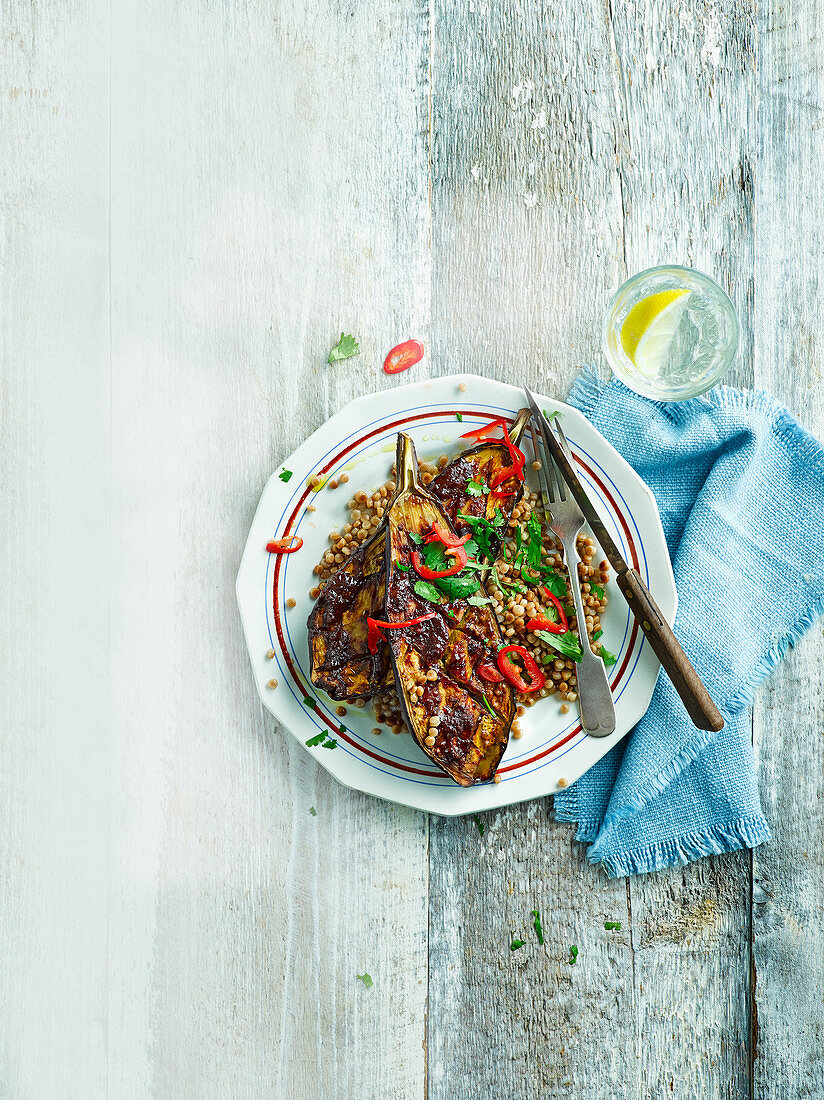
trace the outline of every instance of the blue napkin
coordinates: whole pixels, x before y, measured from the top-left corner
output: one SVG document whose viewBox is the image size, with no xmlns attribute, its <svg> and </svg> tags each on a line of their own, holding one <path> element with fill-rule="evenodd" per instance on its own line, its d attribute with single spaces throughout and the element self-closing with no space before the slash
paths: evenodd
<svg viewBox="0 0 824 1100">
<path fill-rule="evenodd" d="M 578 823 L 577 839 L 590 844 L 588 859 L 615 877 L 681 865 L 709 854 L 756 846 L 771 836 L 760 806 L 751 742 L 750 706 L 755 689 L 824 610 L 824 449 L 780 404 L 764 393 L 719 388 L 702 397 L 674 404 L 656 403 L 633 393 L 616 380 L 605 385 L 589 367 L 577 378 L 568 401 L 579 408 L 636 470 L 656 495 L 680 597 L 674 631 L 727 721 L 718 735 L 696 729 L 666 675 L 661 672 L 649 710 L 630 735 L 555 800 L 556 819 Z"/>
</svg>

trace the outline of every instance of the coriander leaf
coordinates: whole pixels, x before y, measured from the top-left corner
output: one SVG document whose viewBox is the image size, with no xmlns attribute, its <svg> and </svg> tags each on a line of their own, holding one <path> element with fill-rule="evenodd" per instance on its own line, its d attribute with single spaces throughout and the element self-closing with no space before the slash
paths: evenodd
<svg viewBox="0 0 824 1100">
<path fill-rule="evenodd" d="M 494 516 L 493 526 L 497 528 L 506 523 L 506 521 L 504 516 L 499 506 L 496 506 Z"/>
<path fill-rule="evenodd" d="M 285 469 L 279 474 L 279 479 L 284 483 L 288 482 L 293 475 L 292 471 Z"/>
<path fill-rule="evenodd" d="M 473 569 L 464 569 L 460 573 L 449 576 L 436 578 L 429 582 L 435 589 L 451 601 L 465 598 L 475 593 L 480 587 L 480 581 Z M 455 558 L 445 553 L 445 548 L 441 543 L 433 542 L 422 546 L 421 555 L 424 565 L 435 572 L 444 571 L 453 566 Z M 419 590 L 416 583 L 415 590 L 425 598 L 431 599 L 431 595 Z"/>
<path fill-rule="evenodd" d="M 487 596 L 476 595 L 468 598 L 467 602 L 473 606 L 485 606 L 492 605 L 493 602 L 491 598 Z"/>
<path fill-rule="evenodd" d="M 438 604 L 442 603 L 442 595 L 438 588 L 430 581 L 422 580 L 418 580 L 413 587 L 416 594 L 429 601 Z"/>
<path fill-rule="evenodd" d="M 525 941 L 518 939 L 513 939 L 510 946 L 510 950 L 514 951 L 524 946 Z"/>
<path fill-rule="evenodd" d="M 477 558 L 479 551 L 478 543 L 472 539 L 470 539 L 464 544 L 464 548 L 467 554 L 470 558 Z"/>
<path fill-rule="evenodd" d="M 613 665 L 617 662 L 617 657 L 611 653 L 601 644 L 600 650 L 600 654 L 605 666 L 609 667 Z"/>
<path fill-rule="evenodd" d="M 415 532 L 409 532 L 408 536 L 411 541 L 417 545 L 421 545 L 423 542 L 423 537 L 419 534 Z"/>
<path fill-rule="evenodd" d="M 303 704 L 310 707 L 314 706 L 314 701 L 311 697 L 305 696 L 303 700 Z"/>
<path fill-rule="evenodd" d="M 317 816 L 317 812 L 314 806 L 313 806 L 309 808 L 309 813 L 313 816 Z"/>
<path fill-rule="evenodd" d="M 474 819 L 477 826 L 479 832 L 482 837 L 485 831 L 485 826 L 484 822 L 480 819 L 479 815 L 475 814 Z"/>
<path fill-rule="evenodd" d="M 621 930 L 621 921 L 604 921 L 604 928 L 607 930 Z"/>
<path fill-rule="evenodd" d="M 310 747 L 314 747 L 321 744 L 326 738 L 326 733 L 322 731 L 322 732 L 318 734 L 313 736 L 306 740 L 305 744 Z"/>
<path fill-rule="evenodd" d="M 542 410 L 544 415 L 548 421 L 550 421 L 557 417 L 561 415 L 558 410 L 553 411 L 550 415 L 546 410 Z"/>
<path fill-rule="evenodd" d="M 564 598 L 567 592 L 567 587 L 566 580 L 554 571 L 544 578 L 543 583 L 554 596 L 559 599 Z"/>
<path fill-rule="evenodd" d="M 529 518 L 526 523 L 527 536 L 528 540 L 525 548 L 527 561 L 531 566 L 536 567 L 541 565 L 543 542 L 543 532 L 539 521 L 533 513 Z"/>
<path fill-rule="evenodd" d="M 447 555 L 445 546 L 441 543 L 437 541 L 432 542 L 423 544 L 420 551 L 420 557 L 424 565 L 428 568 L 434 571 L 443 571 L 455 566 L 455 557 Z"/>
<path fill-rule="evenodd" d="M 583 655 L 580 643 L 576 635 L 569 631 L 563 634 L 552 634 L 547 631 L 540 630 L 535 632 L 538 637 L 564 656 L 579 662 Z"/>
<path fill-rule="evenodd" d="M 595 595 L 598 600 L 603 600 L 604 596 L 604 589 L 600 585 L 590 582 L 590 589 L 591 593 Z"/>
<path fill-rule="evenodd" d="M 476 592 L 481 587 L 479 578 L 471 571 L 464 570 L 459 574 L 438 579 L 437 584 L 440 589 L 449 600 L 453 602 L 460 599 L 465 599 Z"/>
<path fill-rule="evenodd" d="M 600 629 L 592 635 L 592 641 L 596 641 L 603 635 L 603 631 L 604 630 Z"/>
<path fill-rule="evenodd" d="M 578 955 L 578 949 L 576 945 L 570 945 L 569 949 L 570 957 L 567 961 L 569 965 L 575 965 Z"/>
<path fill-rule="evenodd" d="M 337 746 L 337 740 L 330 738 L 323 742 L 322 747 L 328 749 L 335 749 Z"/>
<path fill-rule="evenodd" d="M 392 566 L 402 572 L 406 572 L 410 570 L 410 565 L 395 561 Z"/>
<path fill-rule="evenodd" d="M 374 985 L 373 980 L 367 972 L 363 974 L 357 974 L 356 978 L 362 982 L 366 988 L 370 988 Z"/>
<path fill-rule="evenodd" d="M 532 586 L 538 586 L 543 584 L 543 578 L 540 572 L 536 575 L 530 574 L 529 570 L 538 568 L 539 567 L 529 566 L 522 564 L 519 571 L 522 579 L 528 584 Z"/>
<path fill-rule="evenodd" d="M 345 335 L 342 331 L 339 341 L 330 351 L 327 363 L 330 364 L 336 361 L 350 358 L 358 354 L 360 350 L 359 345 L 352 335 Z"/>
<path fill-rule="evenodd" d="M 492 571 L 492 576 L 498 588 L 503 592 L 512 591 L 519 593 L 525 592 L 525 589 L 520 585 L 515 584 L 511 585 L 502 581 L 497 571 L 494 567 Z"/>
<path fill-rule="evenodd" d="M 457 421 L 462 423 L 463 421 L 463 417 L 461 413 L 457 411 L 456 416 Z"/>
<path fill-rule="evenodd" d="M 490 490 L 484 479 L 477 481 L 471 479 L 467 481 L 466 490 L 468 494 L 473 497 L 479 497 Z"/>
<path fill-rule="evenodd" d="M 532 913 L 534 919 L 533 924 L 539 944 L 544 944 L 544 936 L 539 914 L 539 910 L 533 910 Z"/>
</svg>

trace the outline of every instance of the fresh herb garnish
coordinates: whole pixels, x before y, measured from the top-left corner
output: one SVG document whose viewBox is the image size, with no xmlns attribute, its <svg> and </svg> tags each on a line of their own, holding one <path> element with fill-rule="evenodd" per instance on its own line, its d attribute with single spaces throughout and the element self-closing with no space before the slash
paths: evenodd
<svg viewBox="0 0 824 1100">
<path fill-rule="evenodd" d="M 505 583 L 501 579 L 496 568 L 492 568 L 492 577 L 497 587 L 502 591 L 513 591 L 519 593 L 523 593 L 526 591 L 522 585 Z"/>
<path fill-rule="evenodd" d="M 317 816 L 317 812 L 314 806 L 309 807 L 309 814 L 313 816 Z"/>
<path fill-rule="evenodd" d="M 467 602 L 471 605 L 476 606 L 485 606 L 492 605 L 493 603 L 492 599 L 487 596 L 476 595 L 468 598 Z"/>
<path fill-rule="evenodd" d="M 279 479 L 284 483 L 288 482 L 293 475 L 292 471 L 287 469 L 283 469 L 279 475 Z"/>
<path fill-rule="evenodd" d="M 328 749 L 335 749 L 337 746 L 337 740 L 330 738 L 323 742 L 322 747 Z"/>
<path fill-rule="evenodd" d="M 566 580 L 555 572 L 552 572 L 545 577 L 542 582 L 545 587 L 557 598 L 561 599 L 565 597 L 567 593 L 567 587 Z"/>
<path fill-rule="evenodd" d="M 605 594 L 603 587 L 590 581 L 590 589 L 591 593 L 595 595 L 598 600 L 603 600 Z"/>
<path fill-rule="evenodd" d="M 463 421 L 463 415 L 459 412 L 456 413 L 456 418 L 458 422 L 462 423 Z"/>
<path fill-rule="evenodd" d="M 534 919 L 533 924 L 539 944 L 543 945 L 544 941 L 544 936 L 539 914 L 539 910 L 533 910 L 532 913 Z"/>
<path fill-rule="evenodd" d="M 402 572 L 406 572 L 410 570 L 411 566 L 407 564 L 398 561 L 393 562 L 393 567 L 397 569 Z"/>
<path fill-rule="evenodd" d="M 362 982 L 366 988 L 371 988 L 373 985 L 373 980 L 367 972 L 363 974 L 357 974 L 356 978 Z"/>
<path fill-rule="evenodd" d="M 481 698 L 487 710 L 493 717 L 497 717 L 487 698 L 485 694 L 481 694 Z"/>
<path fill-rule="evenodd" d="M 346 335 L 342 332 L 338 342 L 331 350 L 327 361 L 328 365 L 334 362 L 350 358 L 358 354 L 360 350 L 359 345 L 353 335 Z"/>
<path fill-rule="evenodd" d="M 480 819 L 479 815 L 475 814 L 474 819 L 477 826 L 479 832 L 482 837 L 485 831 L 485 826 L 484 822 Z"/>
<path fill-rule="evenodd" d="M 604 928 L 607 930 L 621 930 L 621 921 L 604 921 Z"/>
<path fill-rule="evenodd" d="M 578 949 L 576 945 L 570 945 L 569 950 L 570 956 L 567 961 L 568 965 L 575 965 L 578 955 Z"/>
<path fill-rule="evenodd" d="M 609 667 L 613 665 L 617 662 L 617 656 L 611 653 L 601 644 L 600 650 L 600 654 L 605 666 Z"/>
<path fill-rule="evenodd" d="M 460 573 L 435 579 L 430 586 L 451 601 L 465 598 L 477 592 L 480 587 L 480 580 L 476 573 L 473 562 L 473 567 L 463 569 Z M 429 569 L 436 572 L 447 570 L 453 563 L 455 559 L 445 553 L 445 547 L 439 542 L 423 544 L 421 551 L 422 562 Z M 425 598 L 432 599 L 431 595 L 426 595 L 419 591 L 416 583 L 415 590 Z M 471 543 L 466 544 L 468 554 Z"/>
<path fill-rule="evenodd" d="M 418 580 L 414 586 L 415 593 L 430 602 L 438 604 L 442 603 L 442 594 L 432 581 Z"/>
<path fill-rule="evenodd" d="M 321 744 L 325 739 L 327 735 L 323 731 L 318 734 L 313 736 L 306 740 L 305 744 L 310 747 L 314 747 Z"/>
<path fill-rule="evenodd" d="M 518 939 L 513 939 L 510 946 L 510 950 L 514 951 L 524 946 L 525 941 Z"/>
<path fill-rule="evenodd" d="M 498 524 L 490 522 L 483 517 L 477 517 L 462 513 L 461 517 L 471 528 L 474 542 L 478 549 L 476 554 L 479 559 L 491 562 L 497 557 L 497 546 L 500 537 L 497 530 Z"/>
<path fill-rule="evenodd" d="M 545 583 L 544 577 L 556 577 L 552 568 L 543 561 L 543 551 L 544 537 L 540 522 L 533 513 L 526 522 L 526 536 L 524 537 L 520 528 L 515 529 L 516 552 L 514 558 L 514 563 L 519 569 L 521 577 L 526 583 L 534 586 Z"/>
<path fill-rule="evenodd" d="M 314 701 L 311 697 L 305 696 L 303 699 L 303 704 L 310 707 L 314 706 Z"/>
<path fill-rule="evenodd" d="M 568 657 L 576 661 L 580 661 L 583 655 L 579 639 L 572 631 L 557 635 L 541 630 L 535 632 L 538 637 L 564 656 Z"/>
<path fill-rule="evenodd" d="M 604 630 L 600 629 L 592 635 L 592 641 L 596 641 L 603 635 L 603 631 Z"/>
<path fill-rule="evenodd" d="M 421 545 L 423 542 L 423 537 L 419 534 L 415 532 L 409 532 L 408 536 L 411 541 L 417 545 Z"/>
<path fill-rule="evenodd" d="M 546 410 L 542 410 L 544 415 L 549 422 L 562 414 L 557 410 L 553 411 L 550 415 Z"/>
<path fill-rule="evenodd" d="M 479 497 L 485 493 L 489 493 L 489 487 L 484 479 L 477 481 L 471 479 L 467 481 L 466 488 L 468 495 L 475 497 Z"/>
</svg>

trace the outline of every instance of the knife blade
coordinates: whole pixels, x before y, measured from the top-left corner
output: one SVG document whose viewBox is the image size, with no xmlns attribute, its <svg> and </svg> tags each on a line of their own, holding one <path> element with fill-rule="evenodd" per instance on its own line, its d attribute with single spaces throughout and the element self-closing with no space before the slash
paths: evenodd
<svg viewBox="0 0 824 1100">
<path fill-rule="evenodd" d="M 534 421 L 552 459 L 581 510 L 598 542 L 616 573 L 616 583 L 624 596 L 632 613 L 679 694 L 693 723 L 698 728 L 717 732 L 724 727 L 724 719 L 639 574 L 626 562 L 586 493 L 572 465 L 568 460 L 547 419 L 543 414 L 530 390 L 524 387 Z"/>
</svg>

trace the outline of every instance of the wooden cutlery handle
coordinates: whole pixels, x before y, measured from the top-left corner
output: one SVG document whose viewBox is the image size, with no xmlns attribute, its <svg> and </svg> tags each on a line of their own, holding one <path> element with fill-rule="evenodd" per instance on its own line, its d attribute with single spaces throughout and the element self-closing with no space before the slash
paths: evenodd
<svg viewBox="0 0 824 1100">
<path fill-rule="evenodd" d="M 630 569 L 617 575 L 616 580 L 632 612 L 682 700 L 694 725 L 701 729 L 719 731 L 724 727 L 724 720 L 703 683 L 637 572 Z"/>
</svg>

